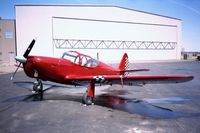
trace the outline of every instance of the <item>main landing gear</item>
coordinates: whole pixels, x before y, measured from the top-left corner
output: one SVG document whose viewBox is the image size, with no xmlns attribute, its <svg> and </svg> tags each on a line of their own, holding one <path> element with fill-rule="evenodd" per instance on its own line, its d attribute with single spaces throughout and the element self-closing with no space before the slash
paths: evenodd
<svg viewBox="0 0 200 133">
<path fill-rule="evenodd" d="M 95 81 L 93 80 L 91 80 L 89 85 L 84 95 L 83 94 L 83 98 L 82 100 L 83 104 L 90 105 L 92 105 L 94 100 L 95 90 Z M 34 81 L 33 90 L 33 92 L 39 95 L 40 96 L 40 100 L 44 99 L 43 98 L 43 85 L 41 79 L 37 79 L 35 83 Z"/>
<path fill-rule="evenodd" d="M 37 79 L 34 83 L 33 87 L 33 91 L 39 94 L 42 94 L 43 92 L 43 85 L 41 79 Z"/>
<path fill-rule="evenodd" d="M 41 79 L 37 79 L 34 83 L 33 87 L 33 91 L 34 95 L 33 94 L 34 98 L 34 101 L 41 100 L 43 100 L 43 85 Z"/>
<path fill-rule="evenodd" d="M 82 103 L 83 101 L 83 104 L 89 105 L 93 104 L 95 92 L 95 81 L 93 80 L 91 80 L 87 90 L 83 96 Z"/>
</svg>

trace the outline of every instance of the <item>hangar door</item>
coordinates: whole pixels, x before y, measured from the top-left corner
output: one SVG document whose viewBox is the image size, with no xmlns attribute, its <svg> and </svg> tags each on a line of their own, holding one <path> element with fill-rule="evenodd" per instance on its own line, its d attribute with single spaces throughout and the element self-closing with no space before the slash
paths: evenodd
<svg viewBox="0 0 200 133">
<path fill-rule="evenodd" d="M 61 49 L 154 49 L 171 50 L 175 49 L 177 42 L 177 27 L 173 25 L 164 25 L 144 23 L 127 22 L 119 21 L 110 21 L 104 20 L 88 19 L 74 18 L 52 17 L 52 38 L 54 45 L 54 55 Z"/>
</svg>

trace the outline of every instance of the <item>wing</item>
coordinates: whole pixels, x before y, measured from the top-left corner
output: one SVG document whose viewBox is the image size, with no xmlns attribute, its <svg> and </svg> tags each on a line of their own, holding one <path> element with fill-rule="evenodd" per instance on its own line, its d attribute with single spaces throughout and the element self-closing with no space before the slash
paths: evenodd
<svg viewBox="0 0 200 133">
<path fill-rule="evenodd" d="M 75 81 L 73 82 L 84 81 L 88 81 L 93 80 L 96 82 L 94 83 L 111 84 L 117 84 L 130 85 L 147 84 L 153 84 L 170 83 L 178 83 L 185 82 L 189 81 L 193 79 L 193 76 L 182 76 L 178 75 L 166 76 L 131 76 L 113 75 L 103 75 L 101 76 L 66 76 L 66 78 L 65 79 L 69 81 L 70 80 Z"/>
</svg>

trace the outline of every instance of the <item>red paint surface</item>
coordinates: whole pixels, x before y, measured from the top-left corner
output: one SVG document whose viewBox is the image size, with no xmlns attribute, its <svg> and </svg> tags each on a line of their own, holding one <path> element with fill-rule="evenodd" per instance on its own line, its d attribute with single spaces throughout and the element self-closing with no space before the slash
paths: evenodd
<svg viewBox="0 0 200 133">
<path fill-rule="evenodd" d="M 67 84 L 72 81 L 76 80 L 77 81 L 86 80 L 90 81 L 94 79 L 95 76 L 102 76 L 105 80 L 112 81 L 120 81 L 121 83 L 121 74 L 126 71 L 124 68 L 125 63 L 123 63 L 123 60 L 126 60 L 127 56 L 126 54 L 125 54 L 122 59 L 120 64 L 118 68 L 114 68 L 104 63 L 99 61 L 99 63 L 96 67 L 92 68 L 84 66 L 81 66 L 79 61 L 79 64 L 76 64 L 66 59 L 62 58 L 55 58 L 39 56 L 29 56 L 27 57 L 27 61 L 23 66 L 25 73 L 30 77 L 35 78 L 39 78 L 43 80 L 47 80 L 55 82 Z M 146 75 L 148 76 L 123 76 L 123 81 L 129 80 L 133 81 L 144 80 L 152 80 L 150 81 L 157 80 L 179 80 L 184 79 L 183 83 L 190 80 L 194 78 L 191 76 L 178 75 L 166 76 L 150 76 Z M 128 72 L 143 71 L 148 71 L 148 69 L 141 69 L 137 70 L 127 70 Z M 38 77 L 34 77 L 34 72 L 37 71 L 39 75 Z M 89 56 L 82 54 L 81 54 L 77 52 L 80 56 L 85 56 L 89 57 Z"/>
</svg>

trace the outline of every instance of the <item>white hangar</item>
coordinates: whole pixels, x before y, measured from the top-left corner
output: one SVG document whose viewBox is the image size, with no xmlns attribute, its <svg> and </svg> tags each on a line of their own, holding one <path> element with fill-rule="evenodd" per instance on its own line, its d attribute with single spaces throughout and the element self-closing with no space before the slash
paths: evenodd
<svg viewBox="0 0 200 133">
<path fill-rule="evenodd" d="M 96 57 L 98 52 L 100 59 L 107 62 L 119 62 L 123 53 L 127 52 L 129 56 L 129 59 L 132 63 L 135 60 L 177 60 L 181 58 L 181 48 L 182 42 L 181 23 L 180 19 L 155 14 L 114 6 L 105 6 L 83 5 L 15 5 L 16 15 L 16 31 L 17 51 L 17 55 L 22 55 L 33 38 L 36 38 L 36 43 L 30 54 L 33 55 L 60 57 L 64 51 L 74 50 Z"/>
</svg>

